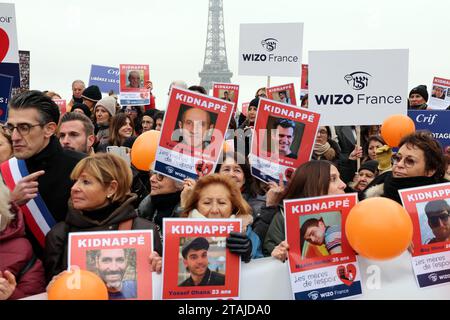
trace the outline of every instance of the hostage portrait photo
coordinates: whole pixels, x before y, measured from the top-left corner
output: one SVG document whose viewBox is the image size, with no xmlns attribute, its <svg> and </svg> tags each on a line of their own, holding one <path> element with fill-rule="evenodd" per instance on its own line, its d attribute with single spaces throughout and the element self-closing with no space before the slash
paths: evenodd
<svg viewBox="0 0 450 320">
<path fill-rule="evenodd" d="M 236 91 L 232 90 L 219 89 L 219 98 L 223 100 L 233 102 L 235 98 L 235 92 Z"/>
<path fill-rule="evenodd" d="M 300 226 L 300 237 L 301 259 L 307 259 L 320 257 L 343 253 L 342 252 L 342 225 L 341 212 L 337 211 L 333 211 L 331 212 L 300 216 L 299 220 Z"/>
<path fill-rule="evenodd" d="M 87 270 L 96 273 L 104 282 L 108 290 L 109 299 L 130 299 L 137 298 L 137 279 L 136 256 L 136 249 L 110 249 L 90 250 L 86 251 L 86 266 Z"/>
<path fill-rule="evenodd" d="M 304 123 L 277 117 L 269 116 L 267 123 L 267 131 L 263 141 L 262 150 L 266 150 L 268 158 L 274 153 L 278 156 L 296 160 L 298 155 L 298 151 L 300 147 L 305 125 Z"/>
<path fill-rule="evenodd" d="M 445 200 L 434 200 L 427 202 L 416 203 L 416 207 L 419 220 L 421 239 L 421 243 L 424 245 L 442 243 L 450 241 L 450 222 L 449 218 L 450 212 L 449 198 Z"/>
<path fill-rule="evenodd" d="M 144 70 L 127 70 L 126 79 L 126 87 L 129 88 L 143 88 L 144 86 Z"/>
<path fill-rule="evenodd" d="M 205 148 L 211 141 L 212 131 L 215 127 L 215 124 L 217 120 L 217 113 L 212 112 L 182 104 L 181 103 L 179 111 L 171 139 L 184 145 L 195 148 Z"/>
<path fill-rule="evenodd" d="M 226 237 L 181 237 L 179 246 L 178 281 L 178 287 L 209 286 L 221 286 L 225 285 L 226 255 Z"/>
</svg>

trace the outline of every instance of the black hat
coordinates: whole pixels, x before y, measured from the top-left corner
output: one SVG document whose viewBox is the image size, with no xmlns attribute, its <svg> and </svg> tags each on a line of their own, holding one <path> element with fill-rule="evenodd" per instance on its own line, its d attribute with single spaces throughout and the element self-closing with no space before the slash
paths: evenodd
<svg viewBox="0 0 450 320">
<path fill-rule="evenodd" d="M 362 170 L 366 170 L 370 171 L 375 174 L 378 170 L 378 161 L 374 160 L 371 160 L 364 162 L 360 167 L 358 171 L 358 172 Z"/>
<path fill-rule="evenodd" d="M 82 110 L 85 115 L 89 118 L 90 118 L 92 113 L 90 111 L 88 106 L 82 103 L 74 103 L 74 104 L 71 109 L 71 113 L 72 112 L 77 109 L 78 109 Z"/>
<path fill-rule="evenodd" d="M 411 90 L 409 94 L 409 98 L 412 94 L 418 94 L 423 97 L 425 101 L 428 101 L 428 97 L 429 97 L 426 85 L 419 85 Z"/>
<path fill-rule="evenodd" d="M 88 87 L 83 91 L 82 96 L 84 98 L 92 101 L 97 102 L 102 99 L 102 95 L 100 90 L 98 86 L 94 85 Z"/>
<path fill-rule="evenodd" d="M 260 101 L 259 97 L 257 97 L 252 100 L 251 101 L 249 105 L 250 106 L 248 107 L 253 106 L 257 108 L 259 104 L 259 99 Z"/>
<path fill-rule="evenodd" d="M 185 260 L 186 258 L 188 253 L 190 249 L 197 250 L 208 250 L 209 248 L 209 244 L 208 240 L 202 237 L 198 237 L 193 239 L 192 239 L 185 242 L 182 249 L 182 255 Z"/>
<path fill-rule="evenodd" d="M 441 216 L 447 212 L 447 214 L 450 214 L 450 205 L 444 200 L 435 200 L 427 203 L 424 210 L 428 218 L 437 216 Z"/>
</svg>

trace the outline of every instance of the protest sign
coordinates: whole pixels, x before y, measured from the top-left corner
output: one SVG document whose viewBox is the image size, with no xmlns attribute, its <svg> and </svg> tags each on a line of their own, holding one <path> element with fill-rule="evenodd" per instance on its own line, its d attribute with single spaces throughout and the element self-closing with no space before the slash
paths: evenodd
<svg viewBox="0 0 450 320">
<path fill-rule="evenodd" d="M 20 79 L 19 56 L 15 10 L 15 5 L 8 3 L 0 3 L 0 74 L 8 75 L 13 77 L 13 81 L 12 86 L 15 88 L 20 87 Z"/>
<path fill-rule="evenodd" d="M 120 89 L 120 76 L 119 78 L 120 73 L 119 68 L 110 67 L 106 66 L 95 65 L 91 65 L 89 80 L 89 86 L 96 85 L 100 88 L 100 91 L 104 93 L 108 93 L 112 91 L 117 94 Z"/>
<path fill-rule="evenodd" d="M 178 88 L 172 87 L 167 108 L 156 155 L 154 170 L 182 182 L 186 178 L 196 179 L 201 176 L 214 172 L 217 163 L 232 114 L 234 103 L 211 97 L 195 92 Z"/>
<path fill-rule="evenodd" d="M 184 219 L 180 218 L 172 219 L 165 218 L 163 224 L 164 244 L 163 259 L 163 282 L 162 299 L 212 299 L 239 298 L 240 266 L 240 255 L 232 254 L 226 247 L 226 239 L 231 231 L 240 232 L 241 228 L 241 219 Z"/>
<path fill-rule="evenodd" d="M 242 103 L 241 111 L 244 116 L 247 116 L 249 105 L 251 103 L 247 102 L 246 103 Z"/>
<path fill-rule="evenodd" d="M 68 252 L 68 265 L 70 270 L 83 269 L 96 273 L 105 283 L 107 287 L 110 300 L 117 299 L 151 300 L 153 295 L 152 288 L 152 276 L 149 263 L 149 257 L 153 250 L 153 230 L 134 230 L 132 231 L 81 232 L 73 233 L 69 233 Z"/>
<path fill-rule="evenodd" d="M 234 105 L 233 114 L 235 114 L 237 109 L 239 93 L 239 85 L 232 84 L 226 83 L 213 83 L 213 97 L 219 98 L 226 101 L 232 102 L 236 105 Z"/>
<path fill-rule="evenodd" d="M 302 56 L 303 30 L 303 23 L 268 23 L 264 24 L 240 24 L 240 31 L 239 58 L 239 75 L 272 76 L 300 77 Z"/>
<path fill-rule="evenodd" d="M 279 175 L 282 174 L 284 182 L 288 180 L 298 166 L 310 159 L 316 137 L 320 115 L 305 109 L 281 103 L 263 98 L 260 98 L 259 104 L 249 157 L 252 173 L 257 178 L 266 182 L 271 181 L 279 181 Z"/>
<path fill-rule="evenodd" d="M 149 76 L 149 65 L 127 64 L 120 64 L 120 93 L 119 97 L 121 105 L 146 105 L 150 104 L 150 91 L 146 87 L 146 86 L 150 79 Z"/>
<path fill-rule="evenodd" d="M 434 138 L 441 143 L 443 150 L 450 146 L 450 112 L 446 110 L 408 110 L 408 116 L 414 121 L 416 130 L 427 130 L 431 132 Z"/>
<path fill-rule="evenodd" d="M 60 113 L 60 117 L 65 113 L 67 112 L 66 100 L 64 99 L 52 99 L 57 105 L 59 107 Z"/>
<path fill-rule="evenodd" d="M 405 189 L 399 190 L 399 192 L 403 205 L 410 215 L 413 224 L 412 259 L 413 268 L 417 282 L 420 288 L 439 285 L 450 282 L 450 183 L 446 183 L 429 186 Z"/>
<path fill-rule="evenodd" d="M 296 100 L 295 93 L 294 84 L 290 83 L 292 84 L 288 84 L 274 87 L 270 87 L 266 89 L 268 99 L 283 103 L 292 105 L 296 105 Z"/>
<path fill-rule="evenodd" d="M 309 109 L 321 113 L 321 125 L 345 126 L 350 125 L 379 125 L 389 116 L 396 114 L 402 114 L 406 115 L 407 111 L 408 59 L 408 50 L 355 50 L 351 51 L 309 51 Z"/>
<path fill-rule="evenodd" d="M 4 123 L 7 121 L 8 113 L 8 103 L 10 99 L 11 95 L 13 78 L 12 76 L 0 74 L 0 123 Z"/>
<path fill-rule="evenodd" d="M 442 78 L 434 77 L 432 85 L 432 90 L 431 95 L 428 101 L 428 107 L 432 109 L 432 110 L 437 109 L 444 110 L 450 107 L 450 79 L 446 79 Z"/>
<path fill-rule="evenodd" d="M 309 198 L 284 201 L 286 239 L 289 245 L 289 266 L 293 296 L 297 300 L 323 300 L 340 299 L 355 296 L 362 293 L 360 269 L 354 252 L 347 240 L 345 233 L 345 225 L 348 214 L 357 201 L 357 193 Z"/>
<path fill-rule="evenodd" d="M 309 81 L 308 80 L 308 64 L 302 64 L 302 71 L 300 88 L 301 88 L 300 96 L 302 97 L 307 94 L 308 94 Z"/>
</svg>

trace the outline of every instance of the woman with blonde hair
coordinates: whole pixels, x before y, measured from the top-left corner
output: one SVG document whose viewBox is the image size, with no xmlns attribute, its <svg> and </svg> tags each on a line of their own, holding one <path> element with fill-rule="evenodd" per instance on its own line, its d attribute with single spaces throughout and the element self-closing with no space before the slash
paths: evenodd
<svg viewBox="0 0 450 320">
<path fill-rule="evenodd" d="M 262 253 L 261 242 L 257 234 L 253 232 L 252 227 L 253 219 L 251 209 L 243 197 L 235 182 L 228 176 L 221 174 L 214 174 L 201 177 L 192 189 L 191 180 L 186 180 L 184 192 L 188 192 L 189 196 L 183 208 L 183 212 L 182 217 L 195 218 L 232 218 L 241 219 L 242 223 L 242 233 L 232 232 L 227 239 L 227 248 L 233 253 L 240 255 L 243 261 L 248 262 L 253 258 L 262 257 Z"/>
<path fill-rule="evenodd" d="M 132 180 L 131 169 L 124 160 L 114 154 L 104 153 L 99 153 L 81 160 L 72 172 L 71 177 L 75 182 L 71 190 L 71 197 L 69 201 L 69 208 L 65 222 L 61 222 L 54 226 L 46 236 L 45 259 L 45 267 L 47 275 L 47 280 L 67 269 L 67 255 L 68 233 L 73 232 L 86 232 L 124 230 L 138 230 L 149 229 L 153 230 L 154 249 L 161 254 L 161 240 L 155 224 L 138 216 L 133 204 L 138 196 L 130 192 Z M 152 266 L 157 272 L 161 270 L 161 262 L 159 258 L 151 260 Z"/>
</svg>

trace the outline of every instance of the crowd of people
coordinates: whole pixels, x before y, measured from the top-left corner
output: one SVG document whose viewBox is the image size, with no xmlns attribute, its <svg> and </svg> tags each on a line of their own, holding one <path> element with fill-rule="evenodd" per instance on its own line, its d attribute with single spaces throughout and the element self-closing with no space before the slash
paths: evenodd
<svg viewBox="0 0 450 320">
<path fill-rule="evenodd" d="M 182 182 L 152 171 L 140 171 L 121 157 L 109 152 L 110 147 L 132 147 L 137 137 L 148 130 L 161 130 L 165 113 L 157 109 L 153 96 L 148 106 L 120 106 L 114 93 L 104 97 L 97 86 L 86 87 L 83 81 L 77 80 L 72 83 L 73 95 L 65 114 L 61 115 L 58 107 L 52 99 L 61 97 L 52 91 L 27 91 L 18 94 L 10 99 L 8 121 L 0 128 L 0 162 L 2 166 L 0 185 L 0 300 L 17 299 L 45 292 L 47 285 L 67 268 L 68 234 L 74 232 L 153 229 L 153 254 L 148 258 L 153 271 L 162 272 L 163 219 L 176 217 L 210 219 L 230 218 L 241 219 L 243 228 L 240 232 L 232 232 L 226 240 L 226 248 L 246 262 L 266 256 L 284 261 L 288 258 L 289 244 L 286 240 L 283 200 L 357 192 L 360 200 L 377 196 L 387 197 L 401 203 L 398 191 L 405 188 L 431 185 L 450 181 L 450 150 L 445 151 L 429 132 L 419 131 L 404 137 L 395 154 L 380 135 L 379 125 L 361 127 L 361 146 L 357 145 L 356 127 L 319 127 L 311 159 L 297 168 L 287 183 L 263 183 L 252 176 L 248 156 L 250 143 L 260 97 L 266 97 L 265 87 L 258 89 L 246 115 L 240 114 L 230 123 L 230 128 L 239 128 L 238 135 L 226 135 L 231 140 L 246 142 L 244 150 L 224 150 L 215 172 L 195 180 L 187 179 Z M 301 229 L 303 239 L 312 245 L 324 246 L 330 254 L 340 249 L 336 244 L 341 232 L 328 228 L 323 221 L 316 220 Z M 48 211 L 43 226 L 24 218 L 23 212 L 30 201 L 42 202 Z M 409 95 L 408 107 L 412 109 L 427 109 L 428 94 L 425 86 L 417 86 Z M 174 81 L 173 85 L 206 94 L 205 88 L 197 86 L 188 87 L 184 81 Z M 16 158 L 20 170 L 12 175 L 6 164 Z M 294 129 L 277 124 L 276 128 L 282 129 L 293 135 Z M 193 285 L 207 281 L 200 276 L 191 281 Z M 308 107 L 308 96 L 302 98 L 301 107 Z M 199 242 L 197 250 L 205 250 L 205 245 Z M 434 224 L 434 228 L 441 228 L 442 224 Z M 146 86 L 151 92 L 152 84 Z"/>
</svg>

